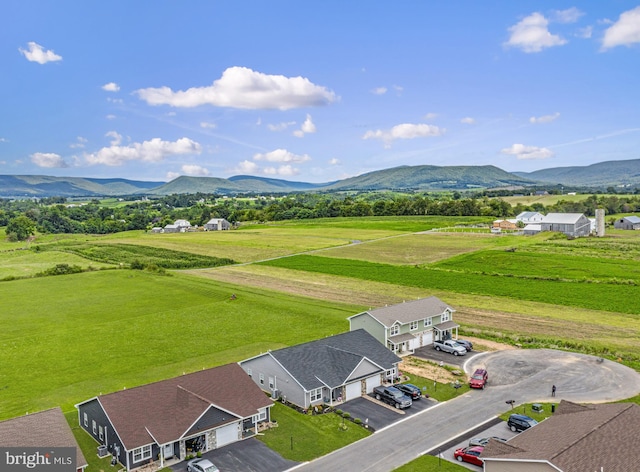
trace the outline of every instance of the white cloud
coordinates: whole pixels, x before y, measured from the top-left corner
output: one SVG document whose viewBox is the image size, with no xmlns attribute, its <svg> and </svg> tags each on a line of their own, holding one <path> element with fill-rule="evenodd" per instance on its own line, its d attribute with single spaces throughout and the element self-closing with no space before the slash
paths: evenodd
<svg viewBox="0 0 640 472">
<path fill-rule="evenodd" d="M 106 137 L 110 137 L 113 139 L 110 143 L 111 146 L 118 146 L 121 144 L 122 140 L 122 136 L 118 133 L 115 131 L 110 131 L 105 134 Z"/>
<path fill-rule="evenodd" d="M 258 165 L 254 162 L 247 160 L 243 160 L 245 161 L 240 162 L 238 166 L 235 170 L 235 172 L 250 174 L 259 173 L 259 169 Z"/>
<path fill-rule="evenodd" d="M 118 166 L 123 164 L 128 161 L 159 162 L 168 157 L 176 155 L 193 154 L 201 154 L 201 144 L 184 137 L 172 142 L 168 141 L 164 141 L 159 138 L 155 138 L 141 143 L 133 143 L 127 146 L 112 145 L 101 149 L 98 152 L 90 154 L 85 154 L 85 158 L 89 164 L 102 164 L 110 166 Z"/>
<path fill-rule="evenodd" d="M 551 34 L 548 29 L 548 20 L 541 14 L 536 12 L 526 17 L 515 25 L 509 28 L 511 35 L 508 41 L 504 45 L 510 47 L 515 47 L 520 49 L 527 53 L 539 52 L 546 48 L 556 46 L 564 45 L 567 41 L 560 36 Z"/>
<path fill-rule="evenodd" d="M 51 50 L 46 50 L 40 45 L 34 42 L 27 42 L 29 50 L 25 50 L 19 47 L 19 50 L 25 57 L 28 61 L 32 62 L 36 62 L 40 64 L 44 64 L 50 62 L 58 61 L 62 60 L 62 56 L 57 55 Z"/>
<path fill-rule="evenodd" d="M 617 21 L 606 30 L 603 38 L 602 49 L 606 49 L 622 45 L 627 46 L 640 42 L 640 6 L 622 13 Z"/>
<path fill-rule="evenodd" d="M 114 82 L 110 82 L 102 86 L 102 90 L 110 92 L 118 92 L 120 89 L 119 85 Z"/>
<path fill-rule="evenodd" d="M 393 86 L 394 90 L 398 93 L 396 94 L 401 94 L 403 91 L 404 90 L 402 86 L 394 85 Z"/>
<path fill-rule="evenodd" d="M 104 117 L 108 120 L 113 120 L 117 118 L 116 115 L 110 114 L 109 114 Z"/>
<path fill-rule="evenodd" d="M 471 125 L 476 124 L 476 120 L 474 118 L 470 117 L 466 117 L 462 119 L 461 120 L 460 122 L 464 124 L 469 124 Z"/>
<path fill-rule="evenodd" d="M 119 98 L 107 97 L 107 102 L 118 104 L 120 104 L 124 103 L 123 99 Z"/>
<path fill-rule="evenodd" d="M 291 121 L 287 122 L 283 122 L 276 124 L 268 124 L 267 127 L 270 131 L 281 131 L 285 130 L 289 127 L 294 125 L 297 123 L 294 121 Z"/>
<path fill-rule="evenodd" d="M 373 94 L 376 95 L 382 95 L 386 93 L 387 92 L 387 88 L 385 87 L 378 87 L 371 90 L 372 95 Z"/>
<path fill-rule="evenodd" d="M 181 176 L 181 174 L 176 172 L 167 172 L 166 177 L 167 181 L 171 181 Z"/>
<path fill-rule="evenodd" d="M 0 142 L 7 142 L 9 141 L 5 138 L 0 138 Z"/>
<path fill-rule="evenodd" d="M 333 166 L 337 165 L 341 165 L 341 161 L 337 158 L 333 158 L 329 160 L 329 165 Z"/>
<path fill-rule="evenodd" d="M 213 129 L 217 128 L 217 124 L 215 123 L 205 122 L 201 122 L 200 125 L 201 128 L 209 129 Z"/>
<path fill-rule="evenodd" d="M 277 162 L 284 163 L 300 163 L 309 161 L 312 159 L 307 154 L 301 155 L 297 155 L 290 152 L 285 149 L 277 149 L 267 153 L 258 153 L 253 156 L 253 159 L 257 161 Z"/>
<path fill-rule="evenodd" d="M 76 138 L 76 142 L 73 143 L 68 147 L 73 148 L 84 148 L 86 144 L 88 141 L 86 138 L 79 136 Z"/>
<path fill-rule="evenodd" d="M 588 26 L 583 28 L 578 29 L 576 33 L 575 34 L 576 37 L 584 39 L 588 39 L 592 37 L 593 32 L 593 28 L 592 26 Z"/>
<path fill-rule="evenodd" d="M 397 125 L 388 130 L 382 130 L 368 131 L 363 135 L 362 139 L 379 139 L 383 141 L 386 147 L 390 147 L 392 141 L 399 139 L 411 139 L 423 137 L 441 136 L 446 130 L 437 126 L 425 124 L 412 124 L 406 123 Z"/>
<path fill-rule="evenodd" d="M 287 177 L 299 174 L 299 170 L 288 164 L 284 164 L 278 167 L 271 166 L 262 168 L 255 163 L 244 159 L 233 171 L 242 174 L 248 174 Z"/>
<path fill-rule="evenodd" d="M 514 144 L 509 148 L 505 148 L 501 150 L 501 153 L 516 156 L 518 160 L 533 159 L 545 159 L 555 156 L 554 152 L 547 148 L 534 146 L 526 146 L 522 144 Z"/>
<path fill-rule="evenodd" d="M 425 120 L 431 120 L 435 119 L 438 115 L 435 113 L 428 113 L 422 118 Z"/>
<path fill-rule="evenodd" d="M 210 174 L 209 170 L 199 165 L 187 165 L 182 165 L 181 170 L 184 175 L 197 176 L 209 176 Z"/>
<path fill-rule="evenodd" d="M 561 113 L 557 112 L 551 115 L 545 115 L 538 117 L 530 117 L 529 121 L 533 124 L 544 123 L 548 123 L 554 121 L 558 118 L 559 118 L 560 114 Z"/>
<path fill-rule="evenodd" d="M 565 10 L 554 10 L 551 15 L 554 22 L 561 23 L 574 23 L 585 14 L 576 7 L 572 7 Z"/>
<path fill-rule="evenodd" d="M 302 128 L 293 132 L 294 136 L 302 138 L 306 134 L 316 133 L 316 127 L 312 120 L 312 116 L 307 113 L 306 118 L 301 127 Z"/>
<path fill-rule="evenodd" d="M 207 104 L 215 106 L 245 109 L 272 109 L 285 110 L 294 108 L 325 105 L 334 102 L 337 98 L 334 93 L 324 87 L 313 84 L 309 79 L 302 77 L 286 77 L 282 75 L 270 75 L 254 71 L 245 67 L 230 67 L 225 70 L 220 79 L 215 80 L 212 85 L 204 87 L 195 87 L 182 91 L 174 91 L 167 87 L 139 89 L 135 93 L 150 105 L 161 105 L 165 104 L 176 107 L 194 107 Z"/>
<path fill-rule="evenodd" d="M 61 156 L 55 153 L 35 153 L 30 156 L 33 163 L 40 167 L 51 168 L 64 168 L 69 167 L 68 165 Z"/>
</svg>

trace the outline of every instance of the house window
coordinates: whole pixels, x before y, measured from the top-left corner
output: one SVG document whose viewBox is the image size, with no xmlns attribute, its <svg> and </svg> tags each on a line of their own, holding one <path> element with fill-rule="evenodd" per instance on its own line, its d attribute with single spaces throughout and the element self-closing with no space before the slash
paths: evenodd
<svg viewBox="0 0 640 472">
<path fill-rule="evenodd" d="M 98 434 L 97 433 L 97 425 L 95 420 L 92 420 L 92 430 L 94 435 Z"/>
<path fill-rule="evenodd" d="M 247 371 L 248 376 L 251 378 L 252 378 L 252 369 L 250 368 L 248 368 Z"/>
<path fill-rule="evenodd" d="M 87 427 L 88 427 L 88 416 L 86 412 L 85 411 L 83 415 L 84 419 L 84 426 Z"/>
<path fill-rule="evenodd" d="M 386 378 L 394 378 L 396 375 L 396 369 L 394 366 L 394 368 L 387 370 L 385 374 L 386 376 Z"/>
<path fill-rule="evenodd" d="M 104 439 L 104 434 L 103 427 L 101 426 L 99 426 L 99 439 L 102 440 Z"/>
<path fill-rule="evenodd" d="M 264 385 L 264 374 L 260 373 L 259 376 L 259 381 L 260 385 Z"/>
<path fill-rule="evenodd" d="M 320 400 L 322 397 L 322 388 L 323 387 L 312 390 L 310 393 L 310 401 L 312 402 Z"/>
<path fill-rule="evenodd" d="M 269 387 L 272 391 L 275 387 L 274 378 L 270 376 L 269 379 Z"/>
<path fill-rule="evenodd" d="M 255 423 L 266 420 L 267 416 L 267 414 L 266 409 L 261 409 L 257 415 L 253 415 L 253 423 Z"/>
<path fill-rule="evenodd" d="M 390 336 L 394 336 L 399 334 L 400 330 L 400 325 L 398 324 L 394 324 L 390 329 Z"/>
<path fill-rule="evenodd" d="M 152 452 L 151 444 L 147 446 L 144 446 L 133 450 L 132 453 L 133 457 L 133 461 L 134 463 L 142 461 L 151 458 Z"/>
<path fill-rule="evenodd" d="M 413 330 L 411 331 L 418 329 L 418 321 L 412 321 L 410 324 L 410 330 Z"/>
<path fill-rule="evenodd" d="M 441 322 L 449 321 L 450 317 L 450 313 L 449 311 L 445 311 L 442 315 Z"/>
<path fill-rule="evenodd" d="M 432 326 L 432 318 L 430 317 L 424 319 L 424 326 L 427 327 Z"/>
</svg>

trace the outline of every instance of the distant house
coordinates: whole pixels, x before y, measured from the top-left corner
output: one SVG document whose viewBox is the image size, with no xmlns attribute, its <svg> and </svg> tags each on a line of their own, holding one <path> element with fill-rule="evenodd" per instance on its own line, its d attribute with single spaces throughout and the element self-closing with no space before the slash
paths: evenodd
<svg viewBox="0 0 640 472">
<path fill-rule="evenodd" d="M 628 472 L 637 466 L 637 461 L 639 441 L 637 425 L 640 425 L 640 405 L 632 403 L 600 404 L 581 405 L 562 400 L 553 416 L 504 443 L 499 441 L 491 440 L 484 449 L 480 457 L 484 460 L 484 472 L 522 472 L 541 471 L 583 472 L 587 471 L 602 472 Z"/>
<path fill-rule="evenodd" d="M 164 460 L 175 457 L 182 460 L 188 455 L 215 449 L 257 434 L 259 424 L 269 420 L 272 401 L 255 385 L 238 364 L 234 363 L 92 398 L 77 405 L 79 416 L 79 425 L 100 444 L 106 447 L 109 453 L 129 471 L 155 460 L 163 467 Z"/>
<path fill-rule="evenodd" d="M 192 227 L 189 221 L 182 219 L 178 219 L 173 224 L 169 224 L 164 227 L 162 232 L 167 233 L 171 233 L 186 232 L 192 229 Z"/>
<path fill-rule="evenodd" d="M 169 224 L 164 227 L 162 232 L 167 233 L 176 233 L 180 232 L 180 228 L 177 226 L 173 224 Z"/>
<path fill-rule="evenodd" d="M 640 230 L 640 217 L 634 216 L 626 216 L 628 217 L 618 218 L 614 223 L 614 229 L 633 230 Z"/>
<path fill-rule="evenodd" d="M 548 213 L 540 223 L 541 227 L 541 231 L 549 231 L 562 232 L 568 236 L 575 237 L 588 236 L 591 231 L 591 223 L 585 215 L 580 213 Z"/>
<path fill-rule="evenodd" d="M 457 339 L 457 330 L 459 326 L 452 319 L 454 309 L 444 302 L 433 295 L 427 298 L 415 300 L 382 308 L 372 309 L 349 317 L 350 330 L 364 329 L 385 346 L 395 353 L 402 355 L 413 353 L 414 350 L 420 347 L 431 345 L 435 339 L 440 340 L 453 337 Z M 451 335 L 454 329 L 455 336 Z"/>
<path fill-rule="evenodd" d="M 514 219 L 499 219 L 494 221 L 493 222 L 493 228 L 498 228 L 501 230 L 514 230 L 518 229 L 518 221 Z"/>
<path fill-rule="evenodd" d="M 225 230 L 229 230 L 231 226 L 227 220 L 223 218 L 211 218 L 204 226 L 204 230 L 207 231 Z"/>
<path fill-rule="evenodd" d="M 59 447 L 75 448 L 75 468 L 77 472 L 82 472 L 88 465 L 86 460 L 61 409 L 57 407 L 36 413 L 29 414 L 0 422 L 0 447 L 31 447 L 43 449 L 43 454 L 47 452 L 46 448 Z"/>
<path fill-rule="evenodd" d="M 161 227 L 153 227 L 151 230 L 152 233 L 161 233 L 163 232 L 163 228 Z"/>
<path fill-rule="evenodd" d="M 542 229 L 541 224 L 534 224 L 530 223 L 525 226 L 522 231 L 524 235 L 534 235 L 539 233 Z"/>
<path fill-rule="evenodd" d="M 281 349 L 268 352 L 240 362 L 242 368 L 261 389 L 270 393 L 273 398 L 282 398 L 305 409 L 318 404 L 334 404 L 353 399 L 372 392 L 373 388 L 396 377 L 398 373 L 397 367 L 401 359 L 387 349 L 368 333 L 361 329 Z"/>
<path fill-rule="evenodd" d="M 522 212 L 516 216 L 516 221 L 520 221 L 526 224 L 534 223 L 538 223 L 542 221 L 544 217 L 544 215 L 538 212 L 528 211 L 524 211 L 526 212 Z"/>
</svg>

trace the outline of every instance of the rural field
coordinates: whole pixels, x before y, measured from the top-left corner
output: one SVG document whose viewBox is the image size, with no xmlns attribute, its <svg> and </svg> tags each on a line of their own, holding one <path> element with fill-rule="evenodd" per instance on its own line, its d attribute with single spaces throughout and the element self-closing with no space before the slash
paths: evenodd
<svg viewBox="0 0 640 472">
<path fill-rule="evenodd" d="M 454 319 L 461 324 L 461 333 L 528 347 L 553 347 L 595 354 L 620 361 L 640 371 L 640 318 L 635 300 L 640 297 L 640 243 L 635 232 L 611 231 L 603 238 L 568 239 L 545 235 L 530 237 L 457 231 L 449 233 L 430 229 L 461 227 L 465 218 L 425 217 L 375 217 L 247 225 L 238 230 L 202 233 L 154 234 L 137 231 L 104 236 L 38 236 L 30 244 L 0 242 L 0 296 L 4 302 L 0 317 L 0 420 L 58 405 L 72 413 L 74 404 L 100 394 L 243 359 L 262 352 L 348 331 L 347 317 L 366 309 L 434 295 L 456 308 Z M 80 267 L 77 274 L 33 277 L 60 264 Z M 465 221 L 471 225 L 478 224 L 478 217 Z"/>
</svg>

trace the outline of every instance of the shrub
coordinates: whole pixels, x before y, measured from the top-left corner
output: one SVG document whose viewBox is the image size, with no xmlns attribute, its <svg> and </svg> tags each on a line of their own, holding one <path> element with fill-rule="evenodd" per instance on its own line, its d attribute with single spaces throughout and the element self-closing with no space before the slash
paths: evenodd
<svg viewBox="0 0 640 472">
<path fill-rule="evenodd" d="M 359 418 L 355 418 L 354 421 L 354 423 L 360 425 L 362 424 L 362 420 Z"/>
<path fill-rule="evenodd" d="M 344 412 L 342 416 L 346 419 L 349 419 L 351 417 L 350 413 L 346 412 Z"/>
</svg>

